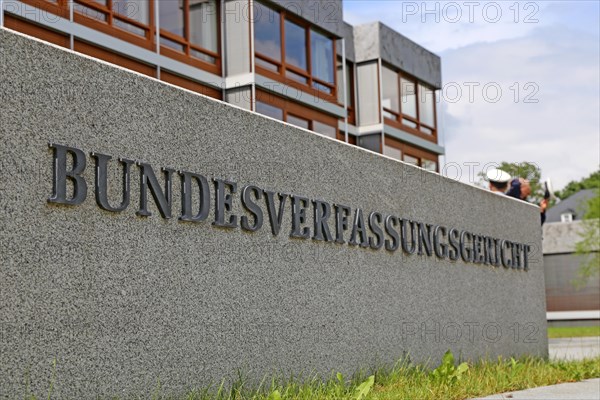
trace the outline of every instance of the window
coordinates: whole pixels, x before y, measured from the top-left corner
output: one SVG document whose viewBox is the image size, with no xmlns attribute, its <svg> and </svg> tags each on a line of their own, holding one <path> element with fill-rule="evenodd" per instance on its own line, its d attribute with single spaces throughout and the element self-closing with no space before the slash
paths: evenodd
<svg viewBox="0 0 600 400">
<path fill-rule="evenodd" d="M 316 121 L 312 121 L 312 130 L 318 133 L 335 139 L 337 135 L 337 130 L 335 126 L 330 125 L 314 120 Z"/>
<path fill-rule="evenodd" d="M 561 216 L 561 222 L 566 223 L 568 223 L 573 222 L 574 218 L 573 217 L 573 213 L 568 212 L 566 213 L 562 213 Z"/>
<path fill-rule="evenodd" d="M 296 126 L 316 132 L 329 137 L 336 138 L 337 134 L 337 119 L 328 115 L 290 101 L 279 96 L 259 90 L 257 90 L 257 98 L 255 112 L 283 121 Z"/>
<path fill-rule="evenodd" d="M 426 170 L 434 172 L 438 171 L 437 170 L 437 162 L 425 159 L 424 158 L 421 162 L 421 167 Z"/>
<path fill-rule="evenodd" d="M 438 168 L 438 162 L 429 159 L 417 156 L 410 155 L 408 154 L 404 154 L 403 161 L 406 163 L 420 167 L 428 171 L 437 172 Z"/>
<path fill-rule="evenodd" d="M 324 94 L 335 98 L 336 94 L 335 51 L 334 40 L 293 15 L 288 15 L 284 10 L 278 11 L 270 8 L 259 2 L 255 2 L 254 34 L 255 38 L 255 55 L 257 70 L 264 75 L 290 83 L 296 83 L 306 87 L 317 95 Z"/>
<path fill-rule="evenodd" d="M 438 155 L 417 147 L 415 147 L 394 137 L 386 135 L 383 150 L 383 154 L 405 162 L 405 163 L 420 167 L 428 171 L 437 172 L 438 170 Z"/>
<path fill-rule="evenodd" d="M 381 154 L 381 136 L 380 132 L 375 134 L 363 135 L 357 137 L 357 143 L 358 147 L 361 147 Z"/>
<path fill-rule="evenodd" d="M 262 67 L 270 69 L 279 73 L 279 66 L 281 63 L 281 30 L 280 28 L 281 18 L 279 13 L 264 6 L 261 3 L 255 2 L 255 14 L 256 16 L 254 28 L 255 32 L 255 47 L 256 53 L 263 55 L 263 58 L 256 58 L 256 64 Z"/>
<path fill-rule="evenodd" d="M 306 129 L 310 129 L 310 121 L 307 120 L 299 117 L 297 117 L 291 114 L 287 114 L 287 122 L 298 127 L 300 127 Z"/>
<path fill-rule="evenodd" d="M 391 146 L 387 144 L 384 144 L 383 149 L 383 155 L 399 160 L 403 159 L 401 158 L 402 155 L 401 150 Z"/>
<path fill-rule="evenodd" d="M 343 106 L 344 104 L 344 92 L 346 95 L 346 104 L 348 108 L 348 122 L 351 124 L 355 124 L 355 112 L 354 89 L 354 71 L 352 62 L 346 61 L 346 87 L 342 88 L 344 82 L 342 58 L 337 56 L 337 95 L 338 103 Z"/>
<path fill-rule="evenodd" d="M 219 22 L 217 0 L 169 0 L 159 2 L 159 14 L 160 28 L 161 52 L 170 57 L 177 58 L 194 63 L 206 63 L 215 65 L 214 72 L 220 72 L 218 64 L 220 62 L 218 41 L 219 35 L 218 20 Z"/>
<path fill-rule="evenodd" d="M 256 101 L 256 112 L 269 117 L 283 121 L 284 119 L 283 110 L 275 106 L 260 101 Z"/>
<path fill-rule="evenodd" d="M 150 20 L 151 7 L 150 2 L 142 0 L 76 0 L 73 4 L 75 21 L 84 25 L 88 25 L 95 29 L 103 31 L 120 39 L 126 40 L 150 49 L 154 40 L 152 27 L 154 22 Z"/>
<path fill-rule="evenodd" d="M 406 163 L 417 166 L 419 166 L 419 158 L 411 156 L 406 154 L 403 159 Z"/>
<path fill-rule="evenodd" d="M 422 134 L 427 138 L 433 138 L 436 134 L 435 99 L 435 94 L 434 90 L 420 82 L 384 66 L 382 72 L 382 87 L 383 91 L 382 102 L 384 117 L 403 128 L 418 134 Z"/>
<path fill-rule="evenodd" d="M 51 13 L 59 16 L 68 20 L 69 16 L 68 0 L 21 0 L 21 2 L 32 6 L 36 8 L 42 9 Z M 6 1 L 3 3 L 7 4 L 6 10 L 0 10 L 0 12 L 5 11 L 10 11 L 10 5 L 9 7 Z"/>
</svg>

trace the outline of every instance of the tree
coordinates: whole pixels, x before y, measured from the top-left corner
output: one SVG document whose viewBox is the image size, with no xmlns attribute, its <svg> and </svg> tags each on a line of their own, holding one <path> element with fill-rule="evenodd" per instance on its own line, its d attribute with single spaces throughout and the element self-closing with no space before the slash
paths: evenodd
<svg viewBox="0 0 600 400">
<path fill-rule="evenodd" d="M 530 182 L 531 190 L 531 195 L 533 202 L 539 202 L 544 196 L 544 190 L 542 184 L 540 183 L 541 175 L 541 169 L 534 163 L 527 162 L 513 163 L 503 161 L 497 168 L 505 171 L 510 174 L 514 178 L 522 178 L 526 179 Z M 478 174 L 483 179 L 485 179 L 485 175 L 488 171 L 483 171 Z"/>
<path fill-rule="evenodd" d="M 576 254 L 580 255 L 583 259 L 578 272 L 578 278 L 575 282 L 576 285 L 581 286 L 585 285 L 590 278 L 596 275 L 600 274 L 600 189 L 596 189 L 596 195 L 587 201 L 587 209 L 582 219 L 583 228 L 580 234 L 581 240 L 576 243 Z"/>
<path fill-rule="evenodd" d="M 562 190 L 555 191 L 555 195 L 560 199 L 565 199 L 578 192 L 582 190 L 589 189 L 596 189 L 600 188 L 600 170 L 592 173 L 589 176 L 578 181 L 572 181 L 567 184 Z"/>
</svg>

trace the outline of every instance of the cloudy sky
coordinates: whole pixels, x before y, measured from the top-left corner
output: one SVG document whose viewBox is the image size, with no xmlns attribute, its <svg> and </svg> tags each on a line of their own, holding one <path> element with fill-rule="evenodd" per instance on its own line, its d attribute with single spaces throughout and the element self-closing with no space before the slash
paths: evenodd
<svg viewBox="0 0 600 400">
<path fill-rule="evenodd" d="M 383 1 L 345 0 L 344 17 L 348 23 L 357 24 L 379 20 L 430 50 L 441 56 L 444 88 L 441 92 L 442 141 L 446 149 L 445 165 L 460 165 L 462 170 L 461 180 L 467 182 L 469 165 L 479 164 L 474 168 L 481 170 L 489 163 L 526 161 L 536 163 L 541 169 L 543 178 L 551 178 L 556 190 L 569 182 L 588 175 L 600 167 L 600 1 L 557 1 L 537 2 L 496 1 L 434 2 L 387 0 Z M 447 176 L 456 177 L 456 170 L 448 167 Z"/>
</svg>

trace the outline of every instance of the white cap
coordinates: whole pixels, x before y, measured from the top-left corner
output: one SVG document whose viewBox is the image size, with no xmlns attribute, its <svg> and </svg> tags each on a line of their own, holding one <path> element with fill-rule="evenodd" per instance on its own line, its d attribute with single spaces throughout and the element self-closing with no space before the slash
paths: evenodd
<svg viewBox="0 0 600 400">
<path fill-rule="evenodd" d="M 488 170 L 487 174 L 486 175 L 486 179 L 491 182 L 500 183 L 507 183 L 511 180 L 511 176 L 507 172 L 500 169 L 493 168 L 493 169 Z"/>
</svg>

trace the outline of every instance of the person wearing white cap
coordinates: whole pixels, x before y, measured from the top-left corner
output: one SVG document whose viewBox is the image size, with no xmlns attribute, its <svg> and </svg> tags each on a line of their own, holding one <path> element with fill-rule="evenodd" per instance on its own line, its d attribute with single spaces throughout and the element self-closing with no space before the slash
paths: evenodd
<svg viewBox="0 0 600 400">
<path fill-rule="evenodd" d="M 511 180 L 511 175 L 500 169 L 494 168 L 487 171 L 486 175 L 486 179 L 489 183 L 489 188 L 492 192 L 496 192 L 505 194 L 508 190 L 508 184 Z"/>
<path fill-rule="evenodd" d="M 523 178 L 512 178 L 511 175 L 501 169 L 493 168 L 486 173 L 486 178 L 489 183 L 489 189 L 493 192 L 502 193 L 515 198 L 523 200 L 526 200 L 531 192 L 530 182 Z"/>
</svg>

